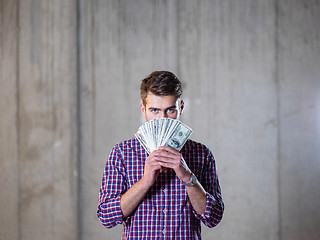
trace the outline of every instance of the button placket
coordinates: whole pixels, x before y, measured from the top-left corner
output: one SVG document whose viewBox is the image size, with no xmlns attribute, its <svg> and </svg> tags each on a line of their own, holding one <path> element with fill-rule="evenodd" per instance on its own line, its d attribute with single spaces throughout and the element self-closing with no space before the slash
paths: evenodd
<svg viewBox="0 0 320 240">
<path fill-rule="evenodd" d="M 162 234 L 164 235 L 166 234 L 166 230 L 165 228 L 167 219 L 166 212 L 167 214 L 167 210 L 166 207 L 168 206 L 167 197 L 167 193 L 168 191 L 166 187 L 164 187 L 163 191 L 165 202 L 164 200 L 165 205 L 164 203 L 164 208 L 162 212 L 163 212 L 164 216 L 163 215 L 164 222 L 163 231 L 162 229 Z"/>
<path fill-rule="evenodd" d="M 163 190 L 165 202 L 163 212 L 165 215 L 167 211 L 165 208 L 167 205 L 167 195 L 166 197 L 167 192 L 167 188 L 165 187 L 164 186 Z"/>
</svg>

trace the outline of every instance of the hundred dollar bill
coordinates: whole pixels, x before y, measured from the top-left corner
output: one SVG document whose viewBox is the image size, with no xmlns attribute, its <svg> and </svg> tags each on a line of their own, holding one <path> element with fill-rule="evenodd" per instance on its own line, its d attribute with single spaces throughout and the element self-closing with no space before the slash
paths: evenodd
<svg viewBox="0 0 320 240">
<path fill-rule="evenodd" d="M 178 151 L 180 151 L 185 143 L 189 137 L 191 135 L 192 131 L 190 128 L 183 124 L 179 124 L 173 131 L 167 142 L 163 145 L 166 146 L 168 146 Z"/>
<path fill-rule="evenodd" d="M 139 141 L 146 151 L 150 154 L 161 146 L 168 146 L 178 151 L 180 151 L 191 134 L 193 130 L 180 121 L 175 119 L 165 118 L 161 118 L 159 119 L 154 119 L 147 122 L 140 126 L 135 136 Z"/>
</svg>

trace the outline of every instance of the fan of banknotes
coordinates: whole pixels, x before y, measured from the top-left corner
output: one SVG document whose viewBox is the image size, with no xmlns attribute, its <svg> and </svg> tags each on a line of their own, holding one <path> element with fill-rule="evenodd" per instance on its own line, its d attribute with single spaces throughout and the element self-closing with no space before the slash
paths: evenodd
<svg viewBox="0 0 320 240">
<path fill-rule="evenodd" d="M 154 119 L 147 122 L 140 126 L 135 136 L 148 153 L 150 154 L 161 146 L 168 146 L 178 151 L 180 151 L 192 132 L 192 129 L 180 121 L 176 119 L 164 118 L 160 118 L 158 119 Z"/>
</svg>

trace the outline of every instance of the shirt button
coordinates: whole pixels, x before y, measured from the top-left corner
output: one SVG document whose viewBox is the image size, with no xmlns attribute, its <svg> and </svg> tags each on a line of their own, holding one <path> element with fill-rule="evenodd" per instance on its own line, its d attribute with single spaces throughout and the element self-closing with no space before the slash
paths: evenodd
<svg viewBox="0 0 320 240">
<path fill-rule="evenodd" d="M 163 211 L 163 213 L 166 213 L 167 212 L 165 208 Z"/>
<path fill-rule="evenodd" d="M 166 187 L 165 189 L 164 187 L 163 192 L 166 193 L 167 191 Z"/>
<path fill-rule="evenodd" d="M 166 231 L 167 230 L 163 230 L 162 232 L 165 236 Z"/>
</svg>

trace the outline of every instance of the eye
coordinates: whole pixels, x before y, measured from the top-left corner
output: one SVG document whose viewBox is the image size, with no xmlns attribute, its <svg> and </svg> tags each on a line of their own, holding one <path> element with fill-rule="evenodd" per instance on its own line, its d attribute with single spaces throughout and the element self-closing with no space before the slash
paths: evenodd
<svg viewBox="0 0 320 240">
<path fill-rule="evenodd" d="M 156 109 L 151 109 L 149 110 L 153 113 L 157 113 L 159 111 Z"/>
<path fill-rule="evenodd" d="M 177 110 L 174 108 L 170 108 L 166 111 L 169 113 L 173 113 Z"/>
</svg>

